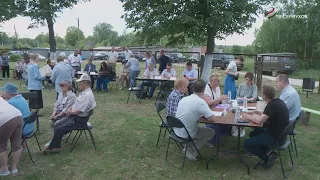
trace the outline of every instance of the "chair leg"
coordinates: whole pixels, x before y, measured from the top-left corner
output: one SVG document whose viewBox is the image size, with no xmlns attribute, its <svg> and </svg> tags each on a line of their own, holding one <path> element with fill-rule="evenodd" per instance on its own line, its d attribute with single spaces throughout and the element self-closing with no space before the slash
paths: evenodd
<svg viewBox="0 0 320 180">
<path fill-rule="evenodd" d="M 280 151 L 279 149 L 279 145 L 277 148 L 280 161 L 281 168 L 282 172 L 284 178 L 288 178 L 291 173 L 293 169 L 293 165 L 294 166 L 291 152 L 290 145 L 288 146 L 289 152 L 291 163 L 291 169 L 290 169 L 288 174 L 286 174 L 284 169 L 283 164 L 281 157 Z"/>
<path fill-rule="evenodd" d="M 83 131 L 84 133 L 87 140 L 88 138 L 85 130 Z"/>
<path fill-rule="evenodd" d="M 261 163 L 263 160 L 259 160 L 259 161 L 254 167 L 254 169 L 258 169 L 257 168 Z"/>
<path fill-rule="evenodd" d="M 295 140 L 295 135 L 293 135 L 293 142 L 296 154 L 297 159 L 298 157 L 298 152 Z"/>
<path fill-rule="evenodd" d="M 194 143 L 194 141 L 192 141 L 192 143 L 195 148 L 201 159 L 203 159 L 198 149 Z"/>
<path fill-rule="evenodd" d="M 167 147 L 166 156 L 166 161 L 167 159 L 168 153 L 170 142 L 170 137 L 168 143 Z"/>
<path fill-rule="evenodd" d="M 71 131 L 68 136 L 65 142 L 66 143 L 67 143 L 73 131 Z"/>
<path fill-rule="evenodd" d="M 185 163 L 186 155 L 188 144 L 188 142 L 185 147 L 185 150 L 183 158 L 183 162 L 181 168 L 182 170 L 183 168 Z"/>
<path fill-rule="evenodd" d="M 74 142 L 74 141 L 76 138 L 79 132 L 80 131 L 82 130 L 78 130 L 72 141 L 72 145 Z"/>
<path fill-rule="evenodd" d="M 26 140 L 23 140 L 22 144 L 23 143 L 25 142 L 28 152 L 30 158 L 33 163 L 35 163 L 35 162 L 32 157 L 31 153 Z"/>
<path fill-rule="evenodd" d="M 81 129 L 79 135 L 77 139 L 73 145 L 72 149 L 69 151 L 72 152 L 76 145 L 81 136 L 82 132 L 82 131 Z M 75 137 L 76 137 L 76 136 L 75 135 Z"/>
<path fill-rule="evenodd" d="M 167 130 L 166 132 L 165 130 L 163 138 L 165 138 Z"/>
<path fill-rule="evenodd" d="M 37 142 L 39 149 L 41 152 L 41 148 L 36 134 L 35 132 L 34 136 L 35 134 L 35 138 Z"/>
<path fill-rule="evenodd" d="M 128 103 L 131 93 L 131 91 L 129 91 L 128 98 L 127 99 L 127 103 Z"/>
<path fill-rule="evenodd" d="M 97 150 L 96 145 L 94 139 L 94 138 L 90 129 L 88 129 L 89 134 L 91 138 L 93 145 L 96 151 L 96 148 Z"/>
<path fill-rule="evenodd" d="M 157 141 L 156 147 L 158 147 L 158 145 L 160 137 L 162 131 L 162 127 L 160 127 L 160 128 Z"/>
</svg>

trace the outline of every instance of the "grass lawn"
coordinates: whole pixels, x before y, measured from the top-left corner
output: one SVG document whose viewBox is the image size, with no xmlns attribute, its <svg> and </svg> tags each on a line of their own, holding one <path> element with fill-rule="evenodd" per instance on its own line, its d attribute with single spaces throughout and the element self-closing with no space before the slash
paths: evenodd
<svg viewBox="0 0 320 180">
<path fill-rule="evenodd" d="M 114 89 L 106 93 L 102 92 L 98 93 L 94 92 L 97 105 L 90 120 L 93 127 L 93 133 L 97 146 L 96 152 L 93 147 L 90 140 L 82 136 L 73 152 L 69 152 L 71 144 L 63 144 L 63 150 L 60 154 L 44 155 L 39 153 L 35 140 L 28 140 L 34 158 L 38 160 L 33 164 L 26 153 L 22 153 L 18 169 L 24 174 L 19 177 L 0 178 L 1 179 L 28 179 L 32 180 L 43 179 L 137 179 L 227 179 L 282 179 L 279 158 L 272 169 L 266 170 L 259 167 L 256 171 L 252 169 L 258 159 L 244 156 L 245 150 L 241 148 L 243 157 L 251 167 L 251 175 L 247 175 L 245 166 L 241 164 L 235 155 L 222 154 L 210 164 L 208 171 L 205 167 L 205 163 L 215 152 L 215 148 L 204 147 L 200 150 L 205 160 L 191 161 L 186 160 L 184 170 L 179 169 L 182 162 L 182 154 L 175 144 L 171 143 L 169 154 L 169 163 L 164 159 L 167 145 L 167 138 L 160 139 L 159 148 L 155 147 L 159 130 L 158 125 L 160 121 L 155 111 L 154 99 L 143 100 L 141 106 L 133 96 L 126 105 L 127 91 Z M 310 126 L 307 127 L 299 124 L 297 128 L 298 135 L 296 139 L 299 151 L 299 159 L 294 157 L 294 171 L 289 179 L 320 179 L 319 166 L 319 147 L 320 125 L 319 116 L 311 115 Z M 52 136 L 53 130 L 49 128 L 48 119 L 51 113 L 55 100 L 55 90 L 43 89 L 44 107 L 40 112 L 44 115 L 40 117 L 40 130 L 39 139 L 41 146 L 48 142 Z M 311 94 L 308 100 L 301 96 L 304 107 L 320 110 L 319 94 Z M 221 145 L 223 149 L 236 150 L 236 138 L 230 137 Z M 10 81 L 18 85 L 20 81 L 12 80 L 0 80 L 0 87 Z M 286 165 L 289 165 L 288 151 L 284 151 Z M 247 127 L 244 141 L 251 130 Z M 21 89 L 22 93 L 27 89 Z"/>
</svg>

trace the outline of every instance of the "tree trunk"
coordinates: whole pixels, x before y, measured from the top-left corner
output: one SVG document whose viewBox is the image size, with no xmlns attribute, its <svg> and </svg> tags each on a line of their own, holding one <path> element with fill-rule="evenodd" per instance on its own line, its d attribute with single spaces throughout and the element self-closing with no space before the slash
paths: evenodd
<svg viewBox="0 0 320 180">
<path fill-rule="evenodd" d="M 211 73 L 212 65 L 213 55 L 215 44 L 215 34 L 213 28 L 209 27 L 207 29 L 207 49 L 205 55 L 205 59 L 202 70 L 201 79 L 203 79 L 207 84 L 209 81 L 209 80 Z"/>
<path fill-rule="evenodd" d="M 50 58 L 52 61 L 56 61 L 56 41 L 54 31 L 54 25 L 53 20 L 51 16 L 47 16 L 46 19 L 49 32 L 49 36 L 50 52 Z"/>
</svg>

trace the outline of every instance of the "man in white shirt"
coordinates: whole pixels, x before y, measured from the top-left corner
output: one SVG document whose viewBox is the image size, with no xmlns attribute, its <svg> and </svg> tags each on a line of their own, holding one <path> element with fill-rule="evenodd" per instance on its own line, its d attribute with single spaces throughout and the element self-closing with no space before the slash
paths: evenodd
<svg viewBox="0 0 320 180">
<path fill-rule="evenodd" d="M 196 69 L 192 67 L 192 63 L 191 62 L 187 62 L 186 67 L 186 68 L 183 72 L 182 74 L 184 78 L 188 79 L 189 81 L 188 92 L 190 96 L 193 93 L 192 88 L 193 83 L 198 79 L 198 73 Z"/>
<path fill-rule="evenodd" d="M 163 70 L 161 74 L 162 77 L 165 78 L 170 79 L 172 77 L 176 77 L 176 73 L 175 69 L 172 68 L 172 64 L 169 62 L 168 64 L 167 62 L 166 69 Z"/>
<path fill-rule="evenodd" d="M 215 131 L 213 129 L 205 127 L 198 127 L 198 121 L 201 116 L 204 116 L 207 120 L 211 121 L 215 120 L 214 114 L 209 107 L 207 103 L 203 100 L 204 92 L 206 85 L 205 81 L 201 79 L 194 81 L 193 88 L 194 94 L 181 99 L 181 101 L 179 102 L 176 114 L 176 118 L 177 118 L 184 124 L 190 135 L 194 139 L 196 139 L 195 144 L 198 150 L 199 149 L 211 139 L 215 135 Z M 186 154 L 187 158 L 191 160 L 196 160 L 196 155 L 197 157 L 196 151 L 190 142 Z M 184 128 L 173 128 L 176 135 L 182 138 L 188 138 L 188 135 Z"/>
<path fill-rule="evenodd" d="M 144 87 L 145 86 L 150 87 L 149 94 L 148 93 L 148 98 L 151 98 L 152 97 L 155 90 L 158 85 L 158 82 L 150 80 L 146 80 L 142 82 L 141 82 L 140 86 L 139 86 L 142 91 Z M 154 64 L 150 63 L 148 64 L 148 68 L 145 70 L 144 75 L 145 78 L 154 79 L 154 77 L 159 75 L 158 71 L 154 66 Z"/>
<path fill-rule="evenodd" d="M 73 78 L 74 76 L 77 71 L 81 71 L 81 66 L 82 60 L 78 50 L 75 50 L 74 53 L 69 55 L 68 59 L 70 62 L 71 66 L 73 70 Z"/>
<path fill-rule="evenodd" d="M 111 66 L 113 71 L 116 72 L 116 63 L 118 59 L 118 53 L 116 52 L 114 47 L 112 47 L 112 51 L 109 53 L 108 62 L 108 66 Z"/>
<path fill-rule="evenodd" d="M 126 62 L 130 57 L 132 53 L 133 54 L 129 49 L 127 46 L 125 49 L 125 58 Z"/>
</svg>

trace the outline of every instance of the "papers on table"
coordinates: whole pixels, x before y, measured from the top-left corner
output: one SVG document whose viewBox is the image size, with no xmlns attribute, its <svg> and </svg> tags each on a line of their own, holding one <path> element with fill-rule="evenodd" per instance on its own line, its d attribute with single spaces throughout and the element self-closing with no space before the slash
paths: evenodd
<svg viewBox="0 0 320 180">
<path fill-rule="evenodd" d="M 217 111 L 212 111 L 215 117 L 216 116 L 223 116 L 224 115 L 223 112 Z"/>
<path fill-rule="evenodd" d="M 98 75 L 98 73 L 94 72 L 90 72 L 90 75 Z"/>
<path fill-rule="evenodd" d="M 219 104 L 214 108 L 221 109 L 229 109 L 230 107 L 230 105 L 228 104 Z"/>
<path fill-rule="evenodd" d="M 176 80 L 176 77 L 170 77 L 170 80 Z"/>
<path fill-rule="evenodd" d="M 159 79 L 159 80 L 163 78 L 160 76 L 155 76 L 154 80 L 155 79 Z"/>
</svg>

